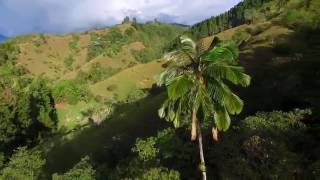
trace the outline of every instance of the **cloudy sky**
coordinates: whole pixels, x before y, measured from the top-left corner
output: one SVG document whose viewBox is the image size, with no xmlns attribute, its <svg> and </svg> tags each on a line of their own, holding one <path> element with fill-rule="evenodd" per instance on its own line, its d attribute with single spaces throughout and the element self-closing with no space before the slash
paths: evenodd
<svg viewBox="0 0 320 180">
<path fill-rule="evenodd" d="M 157 18 L 163 22 L 173 22 L 191 25 L 206 18 L 223 12 L 229 9 L 241 0 L 0 0 L 0 34 L 7 36 L 12 36 L 21 34 L 41 32 L 44 33 L 64 33 L 84 30 L 96 27 L 102 27 L 120 23 L 125 16 L 137 17 L 139 21 L 145 21 Z"/>
</svg>

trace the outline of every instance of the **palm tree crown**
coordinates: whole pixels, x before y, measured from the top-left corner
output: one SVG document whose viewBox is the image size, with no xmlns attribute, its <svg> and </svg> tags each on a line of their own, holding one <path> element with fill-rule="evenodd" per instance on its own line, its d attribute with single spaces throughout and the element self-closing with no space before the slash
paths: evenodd
<svg viewBox="0 0 320 180">
<path fill-rule="evenodd" d="M 244 73 L 244 68 L 236 64 L 239 54 L 239 50 L 235 43 L 231 42 L 219 42 L 215 38 L 208 49 L 202 42 L 197 44 L 192 40 L 185 36 L 181 36 L 175 50 L 165 55 L 167 61 L 168 67 L 158 78 L 158 86 L 166 85 L 168 97 L 159 110 L 159 116 L 169 121 L 173 122 L 174 126 L 178 127 L 188 122 L 186 118 L 191 114 L 192 124 L 191 140 L 195 140 L 197 133 L 197 125 L 199 116 L 204 121 L 212 121 L 212 125 L 214 130 L 226 131 L 230 125 L 230 119 L 229 115 L 238 114 L 242 111 L 243 105 L 243 101 L 235 94 L 231 90 L 227 84 L 230 83 L 246 87 L 250 84 L 250 76 Z"/>
</svg>

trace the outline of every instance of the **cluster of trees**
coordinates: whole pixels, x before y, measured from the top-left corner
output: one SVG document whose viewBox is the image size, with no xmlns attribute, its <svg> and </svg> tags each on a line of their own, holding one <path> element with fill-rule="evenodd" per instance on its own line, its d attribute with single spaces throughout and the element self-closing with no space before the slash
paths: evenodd
<svg viewBox="0 0 320 180">
<path fill-rule="evenodd" d="M 51 177 L 43 173 L 43 169 L 45 165 L 46 160 L 42 152 L 38 150 L 33 150 L 26 147 L 18 147 L 14 152 L 9 161 L 3 166 L 5 167 L 0 166 L 1 170 L 0 171 L 0 178 L 4 180 L 12 180 L 10 179 L 22 180 L 29 179 L 27 180 L 43 179 L 64 180 L 72 180 L 79 179 L 90 180 L 94 180 L 96 176 L 95 175 L 95 171 L 91 165 L 89 157 L 87 156 L 83 158 L 69 170 L 63 174 L 54 173 Z"/>
<path fill-rule="evenodd" d="M 111 56 L 117 55 L 121 50 L 124 45 L 128 45 L 132 42 L 142 42 L 146 48 L 140 51 L 134 51 L 133 53 L 136 59 L 140 62 L 145 63 L 155 59 L 161 58 L 163 54 L 165 48 L 171 40 L 175 38 L 183 32 L 185 28 L 180 26 L 164 24 L 157 22 L 148 23 L 144 24 L 143 23 L 139 23 L 134 19 L 131 26 L 122 33 L 119 28 L 115 27 L 110 29 L 110 31 L 103 35 L 95 34 L 91 34 L 91 43 L 89 47 L 88 60 L 90 60 L 100 55 L 104 55 Z M 123 21 L 127 22 L 128 18 Z"/>
<path fill-rule="evenodd" d="M 88 50 L 88 60 L 90 60 L 100 55 L 104 55 L 111 56 L 117 55 L 120 51 L 123 45 L 127 44 L 129 39 L 124 35 L 121 32 L 119 28 L 115 27 L 110 29 L 110 31 L 103 35 L 99 35 L 95 33 L 91 33 L 91 43 Z"/>
<path fill-rule="evenodd" d="M 56 112 L 54 106 L 54 100 L 47 82 L 47 80 L 41 77 L 37 78 L 29 77 L 24 69 L 8 63 L 0 67 L 0 142 L 0 151 L 10 154 L 15 147 L 23 145 L 31 145 L 41 140 L 43 136 L 55 130 L 57 119 Z"/>
<path fill-rule="evenodd" d="M 57 103 L 66 102 L 70 103 L 71 104 L 75 104 L 79 102 L 80 101 L 86 101 L 89 99 L 90 95 L 89 91 L 88 84 L 83 81 L 79 79 L 75 79 L 71 80 L 63 80 L 58 82 L 53 86 L 52 91 L 52 95 Z"/>
<path fill-rule="evenodd" d="M 270 7 L 262 8 L 261 7 L 268 2 L 273 1 L 280 7 L 284 6 L 288 0 L 244 0 L 234 7 L 228 11 L 217 16 L 212 17 L 206 20 L 196 24 L 191 27 L 192 34 L 196 37 L 201 37 L 210 36 L 230 28 L 235 27 L 242 24 L 254 22 L 260 16 L 269 16 L 268 11 L 270 11 Z"/>
<path fill-rule="evenodd" d="M 107 78 L 113 75 L 119 71 L 119 69 L 111 68 L 110 67 L 108 68 L 103 67 L 98 63 L 94 63 L 90 68 L 88 72 L 80 71 L 79 72 L 77 78 L 78 80 L 83 82 L 84 83 L 95 83 Z"/>
<path fill-rule="evenodd" d="M 320 174 L 319 148 L 313 148 L 318 147 L 317 142 L 318 135 L 312 134 L 309 132 L 316 132 L 316 127 L 306 125 L 303 120 L 308 119 L 310 115 L 310 110 L 299 110 L 298 109 L 288 112 L 275 111 L 273 112 L 260 112 L 234 124 L 230 130 L 221 136 L 221 141 L 214 143 L 211 141 L 204 141 L 204 152 L 206 153 L 208 177 L 216 179 L 237 179 L 240 177 L 243 179 L 292 179 L 296 178 L 307 179 L 317 179 Z M 197 149 L 195 148 L 196 144 L 189 141 L 189 132 L 184 128 L 174 129 L 168 128 L 163 130 L 159 131 L 157 135 L 141 139 L 137 139 L 132 151 L 136 155 L 129 160 L 124 158 L 119 164 L 115 172 L 111 177 L 118 179 L 134 178 L 143 179 L 153 172 L 150 179 L 164 179 L 170 177 L 169 179 L 200 179 L 199 168 L 197 165 L 198 157 L 195 156 Z M 211 127 L 204 123 L 203 130 L 204 137 L 209 137 L 211 133 Z"/>
<path fill-rule="evenodd" d="M 319 11 L 320 5 L 319 1 L 315 0 L 296 0 L 294 1 L 292 0 L 287 3 L 287 7 L 285 11 L 282 16 L 282 23 L 290 28 L 297 29 L 301 31 L 316 31 L 320 28 Z"/>
</svg>

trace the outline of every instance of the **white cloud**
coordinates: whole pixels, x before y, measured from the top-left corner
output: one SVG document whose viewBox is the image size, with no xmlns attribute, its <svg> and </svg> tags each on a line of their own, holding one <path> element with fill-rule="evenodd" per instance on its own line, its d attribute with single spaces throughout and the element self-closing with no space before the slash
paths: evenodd
<svg viewBox="0 0 320 180">
<path fill-rule="evenodd" d="M 9 36 L 20 34 L 36 32 L 57 33 L 62 33 L 93 28 L 97 26 L 108 26 L 116 23 L 120 23 L 125 16 L 137 17 L 141 21 L 151 20 L 157 18 L 163 21 L 182 23 L 190 25 L 209 17 L 224 12 L 239 2 L 241 0 L 27 0 L 0 0 L 0 33 Z"/>
</svg>

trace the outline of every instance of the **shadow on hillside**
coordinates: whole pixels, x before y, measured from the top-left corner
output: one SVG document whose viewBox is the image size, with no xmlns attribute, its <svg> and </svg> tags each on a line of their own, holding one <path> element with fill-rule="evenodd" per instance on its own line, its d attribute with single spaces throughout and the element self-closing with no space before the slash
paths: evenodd
<svg viewBox="0 0 320 180">
<path fill-rule="evenodd" d="M 106 120 L 98 126 L 93 125 L 71 135 L 69 140 L 60 138 L 56 140 L 52 147 L 47 154 L 47 162 L 44 169 L 46 175 L 50 175 L 54 173 L 63 173 L 71 168 L 84 157 L 87 155 L 95 162 L 99 164 L 106 164 L 106 169 L 114 167 L 117 164 L 119 159 L 124 159 L 131 155 L 131 149 L 135 142 L 136 138 L 141 137 L 150 136 L 156 133 L 160 129 L 166 126 L 165 121 L 159 119 L 157 111 L 165 97 L 164 94 L 159 93 L 155 94 L 153 92 L 150 96 L 133 103 L 121 104 L 116 106 L 112 117 Z"/>
<path fill-rule="evenodd" d="M 240 63 L 246 68 L 246 72 L 252 77 L 252 81 L 250 87 L 242 89 L 238 89 L 241 97 L 243 98 L 245 102 L 244 115 L 252 114 L 258 111 L 263 111 L 282 110 L 286 111 L 291 110 L 294 108 L 300 108 L 319 107 L 320 94 L 318 93 L 320 89 L 320 62 L 317 55 L 313 53 L 318 51 L 317 46 L 309 43 L 308 39 L 318 38 L 319 46 L 320 44 L 320 37 L 315 37 L 317 33 L 311 34 L 307 37 L 303 34 L 295 33 L 294 34 L 279 38 L 284 40 L 280 46 L 276 44 L 272 46 L 263 46 L 254 48 L 252 53 L 241 54 L 240 59 Z"/>
</svg>

